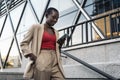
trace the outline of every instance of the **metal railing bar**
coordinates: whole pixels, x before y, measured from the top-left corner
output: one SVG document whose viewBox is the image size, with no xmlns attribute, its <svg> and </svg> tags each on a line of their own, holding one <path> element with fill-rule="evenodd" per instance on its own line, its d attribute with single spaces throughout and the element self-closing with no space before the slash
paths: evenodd
<svg viewBox="0 0 120 80">
<path fill-rule="evenodd" d="M 83 44 L 83 25 L 82 23 L 81 29 L 81 33 L 82 37 L 81 36 L 82 42 Z"/>
<path fill-rule="evenodd" d="M 88 23 L 85 23 L 86 32 L 85 30 L 86 34 L 86 43 L 88 43 Z"/>
<path fill-rule="evenodd" d="M 109 17 L 110 23 L 110 38 L 114 37 L 113 36 L 112 29 L 111 27 L 112 25 L 111 21 L 112 23 L 111 18 L 112 15 L 110 13 Z"/>
<path fill-rule="evenodd" d="M 116 21 L 117 25 L 117 36 L 119 36 L 119 28 L 120 30 L 119 26 L 120 22 L 119 19 L 120 21 L 119 14 L 119 13 L 116 14 L 117 18 L 116 17 L 117 23 Z"/>
<path fill-rule="evenodd" d="M 107 32 L 106 21 L 106 16 L 104 19 L 104 30 L 105 36 L 107 39 Z"/>
<path fill-rule="evenodd" d="M 91 41 L 93 41 L 93 35 L 92 37 L 93 34 L 93 30 L 92 32 L 93 28 L 92 30 L 92 24 L 90 23 L 89 22 L 90 26 L 90 30 L 91 34 L 90 35 Z"/>
<path fill-rule="evenodd" d="M 79 9 L 76 16 L 75 17 L 75 21 L 74 19 L 73 26 L 75 23 L 76 25 L 79 20 L 79 16 L 80 17 L 82 12 L 81 11 L 80 9 Z M 67 38 L 67 42 L 66 46 L 68 46 L 71 38 L 71 40 L 72 40 L 71 37 L 72 37 L 73 33 L 74 32 L 76 27 L 73 27 L 72 31 L 71 29 L 71 35 L 70 33 L 68 40 Z M 81 6 L 82 7 L 86 6 L 85 5 L 87 0 L 83 0 Z M 72 41 L 71 41 L 71 42 L 72 42 Z"/>
</svg>

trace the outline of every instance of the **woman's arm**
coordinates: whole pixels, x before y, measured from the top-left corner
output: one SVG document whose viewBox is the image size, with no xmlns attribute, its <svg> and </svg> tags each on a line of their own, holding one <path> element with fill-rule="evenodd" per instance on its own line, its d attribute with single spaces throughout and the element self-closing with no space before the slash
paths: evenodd
<svg viewBox="0 0 120 80">
<path fill-rule="evenodd" d="M 20 44 L 20 46 L 21 50 L 25 57 L 26 57 L 33 52 L 31 51 L 30 47 L 30 43 L 33 37 L 34 29 L 34 25 L 32 25 L 32 26 L 25 35 L 24 38 Z"/>
</svg>

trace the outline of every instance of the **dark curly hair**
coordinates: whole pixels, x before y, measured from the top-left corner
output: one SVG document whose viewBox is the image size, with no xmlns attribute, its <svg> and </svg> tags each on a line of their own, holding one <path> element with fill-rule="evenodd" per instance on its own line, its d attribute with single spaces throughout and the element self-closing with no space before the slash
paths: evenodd
<svg viewBox="0 0 120 80">
<path fill-rule="evenodd" d="M 47 9 L 45 15 L 46 17 L 52 13 L 52 11 L 54 11 L 58 13 L 60 12 L 55 8 L 51 7 Z"/>
</svg>

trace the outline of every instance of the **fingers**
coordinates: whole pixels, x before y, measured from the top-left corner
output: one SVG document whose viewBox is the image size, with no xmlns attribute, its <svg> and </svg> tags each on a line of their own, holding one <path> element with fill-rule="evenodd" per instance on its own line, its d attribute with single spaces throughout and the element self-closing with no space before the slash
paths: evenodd
<svg viewBox="0 0 120 80">
<path fill-rule="evenodd" d="M 36 61 L 37 57 L 35 55 L 31 54 L 30 59 L 34 61 Z"/>
<path fill-rule="evenodd" d="M 31 60 L 35 62 L 37 58 L 33 53 L 31 53 L 25 56 L 27 59 L 29 56 L 30 60 Z"/>
<path fill-rule="evenodd" d="M 61 39 L 60 44 L 62 46 L 64 44 L 65 40 L 66 39 L 62 40 Z"/>
</svg>

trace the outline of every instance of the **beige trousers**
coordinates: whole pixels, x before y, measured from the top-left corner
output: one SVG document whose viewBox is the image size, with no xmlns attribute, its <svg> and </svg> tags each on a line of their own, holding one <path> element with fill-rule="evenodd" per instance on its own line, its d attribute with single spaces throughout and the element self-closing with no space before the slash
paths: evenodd
<svg viewBox="0 0 120 80">
<path fill-rule="evenodd" d="M 41 52 L 36 61 L 35 65 L 36 65 L 34 73 L 34 80 L 64 80 L 64 78 L 59 69 L 57 59 L 56 52 L 53 50 L 41 50 Z"/>
</svg>

